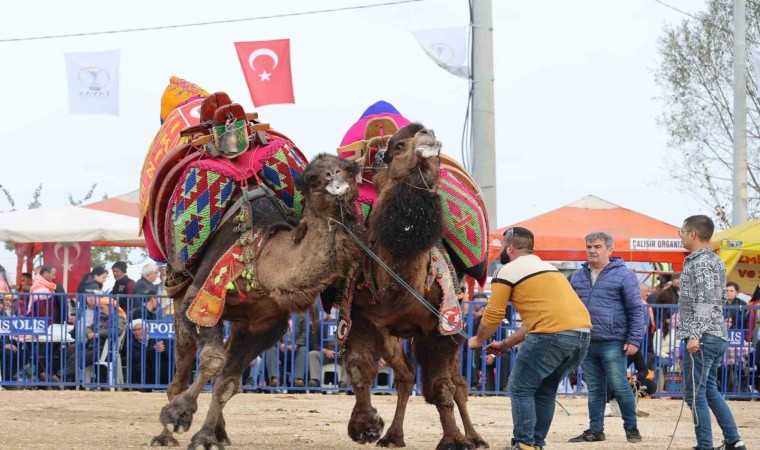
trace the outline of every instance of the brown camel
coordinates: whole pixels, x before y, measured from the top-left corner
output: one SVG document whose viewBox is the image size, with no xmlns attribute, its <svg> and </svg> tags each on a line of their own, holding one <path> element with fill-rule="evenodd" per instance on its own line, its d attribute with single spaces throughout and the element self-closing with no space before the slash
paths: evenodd
<svg viewBox="0 0 760 450">
<path fill-rule="evenodd" d="M 197 397 L 208 381 L 213 379 L 212 400 L 203 426 L 193 437 L 189 448 L 220 449 L 230 442 L 226 432 L 222 410 L 227 401 L 238 392 L 242 372 L 257 355 L 276 344 L 286 331 L 290 313 L 303 313 L 311 308 L 320 293 L 346 273 L 350 265 L 359 255 L 360 249 L 332 219 L 339 220 L 360 234 L 363 229 L 357 222 L 353 203 L 357 195 L 356 176 L 360 170 L 356 164 L 331 155 L 320 155 L 304 169 L 297 186 L 304 192 L 305 206 L 303 217 L 296 228 L 278 224 L 264 241 L 254 263 L 261 289 L 247 290 L 247 279 L 241 277 L 234 280 L 238 290 L 228 293 L 221 319 L 231 321 L 231 334 L 223 345 L 223 324 L 221 320 L 213 327 L 198 327 L 187 318 L 185 312 L 219 257 L 234 245 L 239 236 L 232 220 L 224 224 L 214 235 L 197 267 L 192 285 L 175 298 L 176 348 L 176 374 L 168 390 L 170 401 L 161 411 L 160 420 L 165 429 L 152 440 L 151 445 L 179 445 L 172 433 L 188 431 L 197 407 Z M 196 349 L 200 349 L 199 370 L 192 385 L 187 388 Z"/>
<path fill-rule="evenodd" d="M 402 338 L 411 338 L 414 352 L 421 369 L 422 392 L 426 401 L 435 405 L 439 412 L 444 434 L 436 449 L 470 449 L 489 446 L 474 429 L 466 405 L 468 394 L 466 382 L 459 374 L 459 356 L 463 338 L 458 335 L 441 335 L 438 329 L 439 319 L 396 282 L 384 269 L 372 260 L 371 277 L 376 287 L 374 295 L 364 283 L 355 292 L 351 309 L 352 323 L 346 343 L 346 366 L 356 397 L 356 402 L 348 427 L 349 437 L 362 444 L 377 441 L 379 447 L 405 447 L 403 427 L 404 414 L 414 381 L 414 368 L 402 349 Z M 372 250 L 415 290 L 437 309 L 442 303 L 442 290 L 436 282 L 425 291 L 431 249 L 443 238 L 444 226 L 440 199 L 436 190 L 440 175 L 440 145 L 433 132 L 416 123 L 400 129 L 389 141 L 383 160 L 388 168 L 379 170 L 374 179 L 378 189 L 378 197 L 369 217 L 369 244 Z M 394 370 L 398 398 L 396 411 L 392 423 L 384 436 L 380 438 L 385 423 L 371 404 L 370 387 L 376 375 L 379 358 L 384 359 Z M 456 402 L 465 430 L 463 436 L 456 424 L 453 409 Z"/>
</svg>

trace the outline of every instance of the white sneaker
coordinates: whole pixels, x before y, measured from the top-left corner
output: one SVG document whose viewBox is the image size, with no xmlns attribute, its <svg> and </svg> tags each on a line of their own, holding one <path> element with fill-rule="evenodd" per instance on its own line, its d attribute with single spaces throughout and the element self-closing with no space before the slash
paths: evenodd
<svg viewBox="0 0 760 450">
<path fill-rule="evenodd" d="M 613 415 L 612 409 L 610 403 L 606 403 L 605 408 L 604 417 L 612 417 Z"/>
</svg>

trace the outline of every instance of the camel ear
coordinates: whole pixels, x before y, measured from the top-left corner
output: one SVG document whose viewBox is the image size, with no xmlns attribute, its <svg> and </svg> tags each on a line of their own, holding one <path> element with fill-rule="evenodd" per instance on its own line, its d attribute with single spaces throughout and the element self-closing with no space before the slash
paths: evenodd
<svg viewBox="0 0 760 450">
<path fill-rule="evenodd" d="M 296 245 L 299 244 L 302 239 L 303 239 L 307 232 L 308 226 L 304 221 L 300 221 L 295 231 L 293 239 L 293 243 Z"/>
<path fill-rule="evenodd" d="M 294 179 L 294 183 L 295 187 L 303 193 L 306 193 L 308 190 L 308 185 L 302 173 L 300 177 Z"/>
<path fill-rule="evenodd" d="M 347 172 L 350 177 L 355 177 L 359 174 L 360 170 L 360 166 L 356 163 L 348 160 L 342 160 L 342 164 L 344 168 Z"/>
</svg>

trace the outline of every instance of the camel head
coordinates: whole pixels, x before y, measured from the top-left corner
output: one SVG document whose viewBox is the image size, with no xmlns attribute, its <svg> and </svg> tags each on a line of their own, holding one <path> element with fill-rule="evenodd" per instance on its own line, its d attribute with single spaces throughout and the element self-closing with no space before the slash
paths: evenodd
<svg viewBox="0 0 760 450">
<path fill-rule="evenodd" d="M 318 215 L 326 215 L 333 217 L 337 214 L 349 214 L 355 216 L 355 210 L 353 204 L 358 195 L 358 191 L 356 179 L 361 168 L 355 163 L 337 156 L 328 154 L 320 154 L 307 165 L 301 177 L 296 180 L 296 186 L 303 192 L 307 209 Z"/>
<path fill-rule="evenodd" d="M 430 190 L 435 189 L 440 177 L 440 158 L 441 142 L 437 140 L 432 129 L 428 129 L 419 123 L 413 123 L 398 130 L 389 140 L 387 148 L 382 156 L 383 163 L 387 165 L 387 177 L 393 180 L 404 180 L 414 186 Z"/>
</svg>

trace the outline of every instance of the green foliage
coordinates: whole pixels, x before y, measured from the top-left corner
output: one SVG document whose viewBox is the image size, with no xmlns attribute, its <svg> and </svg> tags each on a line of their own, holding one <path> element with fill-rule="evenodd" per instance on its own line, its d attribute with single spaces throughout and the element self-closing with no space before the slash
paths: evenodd
<svg viewBox="0 0 760 450">
<path fill-rule="evenodd" d="M 694 14 L 695 18 L 686 19 L 676 26 L 665 26 L 658 43 L 661 60 L 654 76 L 662 92 L 660 99 L 665 106 L 658 121 L 669 134 L 670 162 L 668 170 L 671 176 L 680 182 L 683 189 L 695 195 L 703 204 L 711 209 L 718 221 L 727 226 L 731 223 L 733 151 L 733 2 L 718 0 L 707 0 L 707 11 Z M 760 207 L 760 112 L 752 64 L 748 59 L 746 72 L 748 117 L 747 123 L 749 180 L 748 193 L 748 212 L 751 218 L 757 217 Z M 747 48 L 757 47 L 760 40 L 760 2 L 747 2 Z"/>
<path fill-rule="evenodd" d="M 94 183 L 90 188 L 89 190 L 82 199 L 78 200 L 74 200 L 73 195 L 69 193 L 68 196 L 69 201 L 71 205 L 76 206 L 80 206 L 85 202 L 91 199 L 97 186 L 97 183 Z"/>
</svg>

